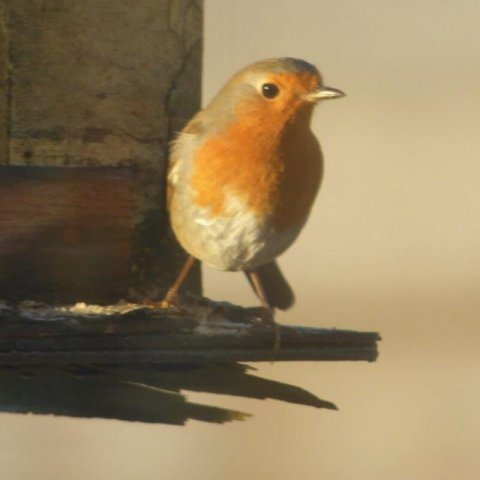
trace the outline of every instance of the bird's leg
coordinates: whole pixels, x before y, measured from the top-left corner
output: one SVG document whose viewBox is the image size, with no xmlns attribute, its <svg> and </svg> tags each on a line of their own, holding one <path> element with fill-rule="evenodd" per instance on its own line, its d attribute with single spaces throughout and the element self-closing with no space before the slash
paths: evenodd
<svg viewBox="0 0 480 480">
<path fill-rule="evenodd" d="M 174 306 L 178 304 L 178 291 L 181 286 L 185 280 L 195 261 L 195 259 L 192 255 L 188 255 L 188 256 L 179 273 L 179 274 L 171 287 L 167 292 L 162 302 L 161 303 L 166 306 Z"/>
<path fill-rule="evenodd" d="M 275 322 L 274 315 L 274 310 L 269 303 L 259 276 L 257 270 L 248 270 L 244 273 L 246 273 L 250 280 L 253 286 L 256 293 L 262 304 L 264 310 L 264 314 L 263 319 L 272 324 L 274 329 L 273 350 L 273 355 L 272 360 L 273 362 L 276 353 L 280 348 L 280 341 L 281 329 L 280 325 Z"/>
<path fill-rule="evenodd" d="M 255 269 L 251 270 L 246 270 L 245 272 L 249 278 L 254 289 L 257 295 L 261 302 L 262 306 L 264 309 L 264 320 L 274 323 L 274 318 L 273 309 L 269 303 L 259 276 L 257 271 Z"/>
</svg>

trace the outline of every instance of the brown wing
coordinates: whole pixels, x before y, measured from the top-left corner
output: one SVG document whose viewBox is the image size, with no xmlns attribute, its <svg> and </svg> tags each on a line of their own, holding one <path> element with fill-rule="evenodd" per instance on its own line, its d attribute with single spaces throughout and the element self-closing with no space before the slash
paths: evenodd
<svg viewBox="0 0 480 480">
<path fill-rule="evenodd" d="M 198 136 L 203 131 L 201 118 L 197 115 L 190 121 L 171 143 L 169 161 L 167 175 L 166 198 L 167 200 L 167 209 L 169 209 L 171 200 L 178 180 L 178 169 L 183 158 L 182 151 L 182 147 L 186 139 Z"/>
</svg>

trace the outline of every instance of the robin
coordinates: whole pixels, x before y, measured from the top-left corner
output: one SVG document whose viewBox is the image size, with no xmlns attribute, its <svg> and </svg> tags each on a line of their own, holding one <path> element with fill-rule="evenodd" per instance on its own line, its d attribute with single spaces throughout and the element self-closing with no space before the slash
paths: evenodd
<svg viewBox="0 0 480 480">
<path fill-rule="evenodd" d="M 340 90 L 324 86 L 321 75 L 314 66 L 303 60 L 292 58 L 277 58 L 252 64 L 234 75 L 206 107 L 194 116 L 174 141 L 171 148 L 167 193 L 171 224 L 177 239 L 189 255 L 177 279 L 164 298 L 164 304 L 176 305 L 178 290 L 196 259 L 211 267 L 227 271 L 244 271 L 267 313 L 272 316 L 274 308 L 287 309 L 294 303 L 294 296 L 291 288 L 274 260 L 292 244 L 305 224 L 322 179 L 323 159 L 319 144 L 309 126 L 315 104 L 325 99 L 332 99 L 345 96 Z"/>
</svg>

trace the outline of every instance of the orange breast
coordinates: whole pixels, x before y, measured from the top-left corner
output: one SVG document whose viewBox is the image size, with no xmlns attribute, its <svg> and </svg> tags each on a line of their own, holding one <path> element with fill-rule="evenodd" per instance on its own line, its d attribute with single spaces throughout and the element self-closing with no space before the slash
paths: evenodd
<svg viewBox="0 0 480 480">
<path fill-rule="evenodd" d="M 260 101 L 245 106 L 237 112 L 239 120 L 233 122 L 219 135 L 206 141 L 198 149 L 196 153 L 192 178 L 192 185 L 195 192 L 195 202 L 198 206 L 208 208 L 213 215 L 222 215 L 225 211 L 226 191 L 233 193 L 246 204 L 251 211 L 259 216 L 272 215 L 274 223 L 278 230 L 282 230 L 302 221 L 308 213 L 320 183 L 322 168 L 321 153 L 317 142 L 309 128 L 311 108 L 300 110 L 292 123 L 285 120 L 292 117 L 292 110 L 298 109 L 298 104 L 292 104 L 274 114 L 264 107 L 264 102 Z"/>
</svg>

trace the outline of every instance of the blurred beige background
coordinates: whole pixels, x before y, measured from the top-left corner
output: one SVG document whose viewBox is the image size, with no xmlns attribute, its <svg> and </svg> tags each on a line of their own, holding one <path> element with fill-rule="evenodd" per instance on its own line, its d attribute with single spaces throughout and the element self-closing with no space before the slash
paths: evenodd
<svg viewBox="0 0 480 480">
<path fill-rule="evenodd" d="M 59 418 L 0 415 L 0 470 L 2 478 L 23 479 L 219 479 L 353 479 L 475 479 L 479 477 L 478 454 L 480 450 L 480 356 L 478 352 L 480 301 L 480 190 L 480 5 L 477 0 L 356 1 L 206 0 L 204 100 L 208 100 L 231 74 L 251 61 L 277 56 L 296 56 L 317 64 L 329 85 L 346 90 L 347 98 L 319 106 L 313 126 L 322 143 L 326 159 L 325 180 L 313 214 L 301 238 L 280 260 L 297 293 L 297 306 L 278 317 L 281 322 L 380 331 L 383 337 L 378 363 L 316 363 L 260 364 L 258 374 L 301 386 L 339 405 L 340 412 L 321 411 L 293 405 L 188 393 L 190 399 L 251 412 L 253 418 L 221 427 L 192 422 L 185 428 Z M 256 303 L 242 275 L 209 271 L 205 271 L 207 296 L 249 304 Z"/>
</svg>

